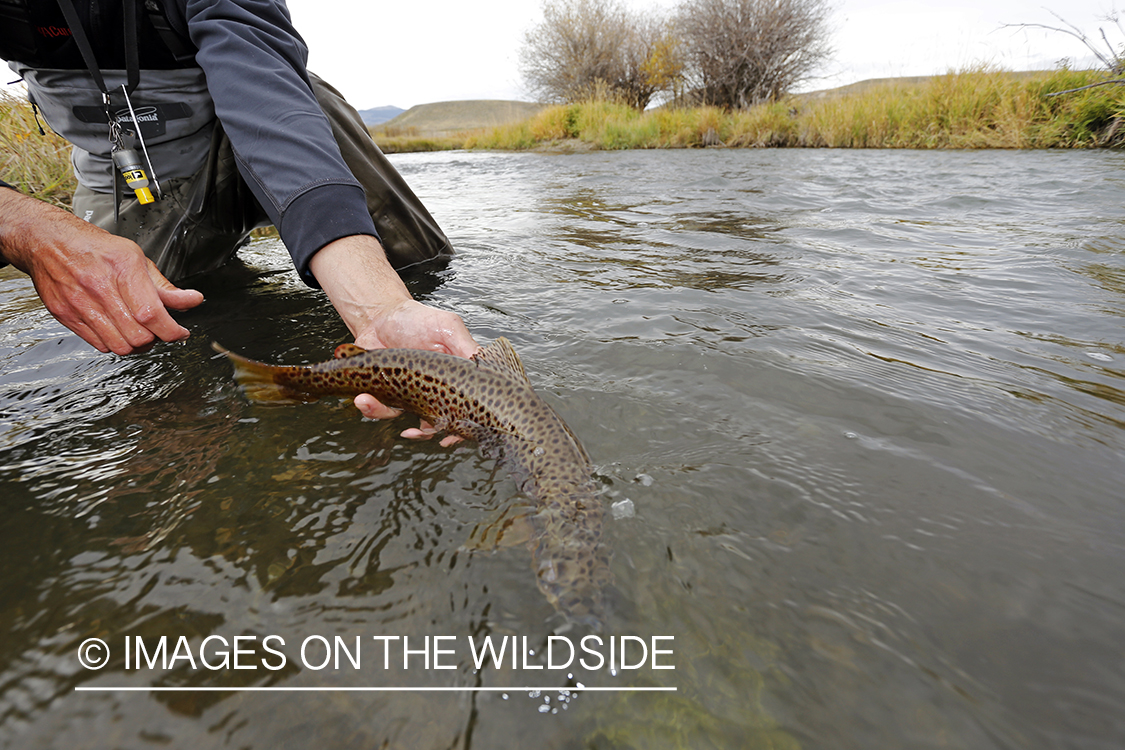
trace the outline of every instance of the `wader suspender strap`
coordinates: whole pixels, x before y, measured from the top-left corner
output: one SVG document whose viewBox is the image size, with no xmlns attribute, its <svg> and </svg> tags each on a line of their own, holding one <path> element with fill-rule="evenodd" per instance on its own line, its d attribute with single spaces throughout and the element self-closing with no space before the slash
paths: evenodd
<svg viewBox="0 0 1125 750">
<path fill-rule="evenodd" d="M 178 64 L 194 63 L 196 50 L 189 40 L 185 40 L 172 26 L 168 20 L 161 4 L 155 0 L 144 0 L 144 8 L 150 22 L 167 48 L 169 49 Z"/>
</svg>

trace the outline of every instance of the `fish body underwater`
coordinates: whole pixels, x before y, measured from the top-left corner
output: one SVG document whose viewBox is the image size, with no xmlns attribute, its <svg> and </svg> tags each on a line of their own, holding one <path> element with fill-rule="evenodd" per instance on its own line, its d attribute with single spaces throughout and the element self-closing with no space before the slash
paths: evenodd
<svg viewBox="0 0 1125 750">
<path fill-rule="evenodd" d="M 336 359 L 308 366 L 275 366 L 249 360 L 213 344 L 234 363 L 236 380 L 251 400 L 293 401 L 331 395 L 350 396 L 368 392 L 388 406 L 411 411 L 432 423 L 437 429 L 477 441 L 487 456 L 495 456 L 517 483 L 521 492 L 536 503 L 529 542 L 540 591 L 568 621 L 600 630 L 604 621 L 603 587 L 610 581 L 608 548 L 602 539 L 603 505 L 596 492 L 588 456 L 573 432 L 550 406 L 534 392 L 519 357 L 508 341 L 501 337 L 469 359 L 441 353 L 407 349 L 364 350 L 349 344 L 337 348 Z"/>
</svg>

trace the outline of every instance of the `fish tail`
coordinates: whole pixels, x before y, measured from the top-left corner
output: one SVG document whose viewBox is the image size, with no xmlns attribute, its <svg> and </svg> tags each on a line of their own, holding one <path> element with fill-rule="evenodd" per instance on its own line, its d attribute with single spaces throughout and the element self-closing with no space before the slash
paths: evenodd
<svg viewBox="0 0 1125 750">
<path fill-rule="evenodd" d="M 281 403 L 295 403 L 308 400 L 308 396 L 288 387 L 284 381 L 286 373 L 297 368 L 282 366 L 275 366 L 251 360 L 228 350 L 214 341 L 211 348 L 227 357 L 234 366 L 234 377 L 250 401 Z"/>
</svg>

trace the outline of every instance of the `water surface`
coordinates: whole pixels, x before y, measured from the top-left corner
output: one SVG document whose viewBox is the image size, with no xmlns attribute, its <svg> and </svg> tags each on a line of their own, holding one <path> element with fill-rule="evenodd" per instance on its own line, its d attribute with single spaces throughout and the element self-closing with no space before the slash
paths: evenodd
<svg viewBox="0 0 1125 750">
<path fill-rule="evenodd" d="M 413 422 L 365 423 L 346 401 L 268 408 L 245 403 L 209 341 L 273 362 L 321 360 L 348 335 L 321 294 L 301 286 L 277 243 L 262 240 L 243 252 L 241 263 L 198 281 L 207 304 L 180 317 L 193 339 L 126 359 L 98 354 L 52 320 L 20 273 L 0 270 L 0 629 L 0 744 L 12 747 L 458 747 L 1109 748 L 1125 743 L 1125 377 L 1125 155 L 1089 152 L 702 151 L 571 155 L 451 153 L 395 157 L 461 252 L 449 266 L 411 276 L 415 294 L 461 315 L 481 342 L 508 336 L 538 389 L 584 441 L 604 490 L 614 570 L 607 634 L 674 637 L 674 669 L 542 675 L 551 692 L 75 692 L 77 686 L 520 687 L 531 673 L 517 669 L 382 669 L 306 669 L 291 655 L 306 636 L 522 636 L 539 645 L 560 623 L 537 589 L 527 548 L 474 549 L 475 531 L 524 512 L 514 486 L 470 445 L 448 450 L 395 437 Z M 281 635 L 291 656 L 283 670 L 125 669 L 123 637 L 202 639 Z M 75 653 L 87 637 L 102 637 L 116 653 L 104 670 L 83 670 Z M 586 685 L 676 687 L 676 692 L 564 693 L 581 679 Z"/>
</svg>

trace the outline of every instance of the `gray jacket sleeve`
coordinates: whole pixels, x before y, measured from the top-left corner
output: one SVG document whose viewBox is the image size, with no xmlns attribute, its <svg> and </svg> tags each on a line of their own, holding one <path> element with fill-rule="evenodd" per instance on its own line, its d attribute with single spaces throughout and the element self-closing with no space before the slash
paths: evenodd
<svg viewBox="0 0 1125 750">
<path fill-rule="evenodd" d="M 242 175 L 281 235 L 303 280 L 311 286 L 320 286 L 307 268 L 313 255 L 326 244 L 342 237 L 359 234 L 378 236 L 365 204 L 365 192 L 343 161 L 327 120 L 314 97 L 306 68 L 307 46 L 292 25 L 287 7 L 279 0 L 178 0 L 167 4 L 170 23 L 184 27 L 198 50 L 195 61 L 203 69 L 218 117 L 231 142 Z"/>
</svg>

